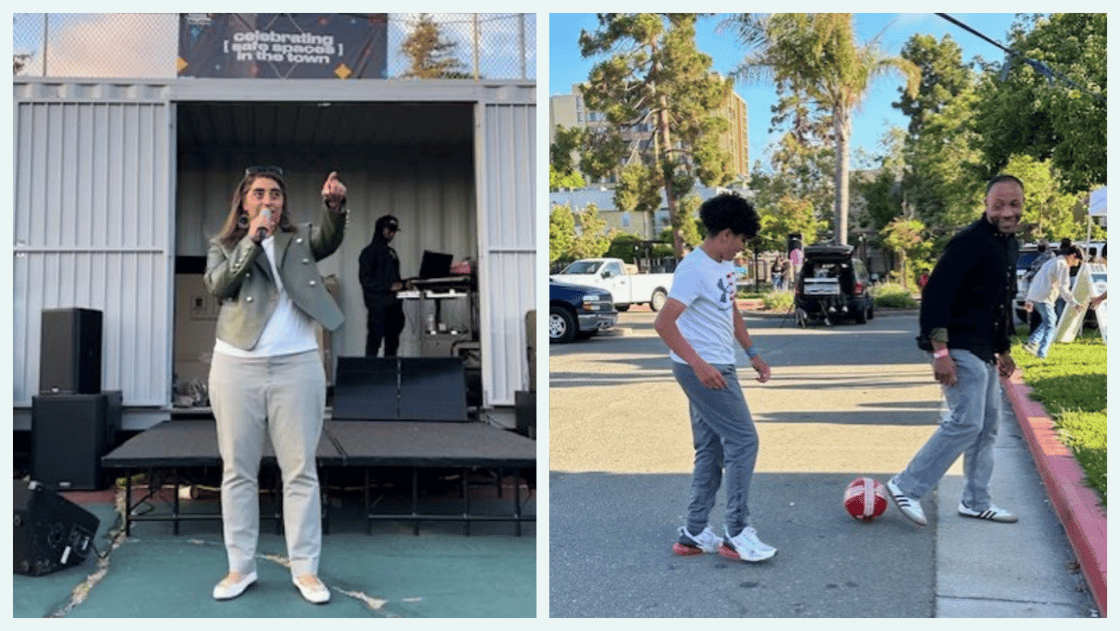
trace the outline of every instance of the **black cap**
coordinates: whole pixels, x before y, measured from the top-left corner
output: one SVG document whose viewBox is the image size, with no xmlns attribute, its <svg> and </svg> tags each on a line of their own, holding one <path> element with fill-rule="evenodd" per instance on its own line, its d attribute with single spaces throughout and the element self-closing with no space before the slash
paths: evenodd
<svg viewBox="0 0 1120 631">
<path fill-rule="evenodd" d="M 380 234 L 384 228 L 389 228 L 395 232 L 400 231 L 398 219 L 391 215 L 384 215 L 377 220 L 375 227 L 377 233 Z"/>
</svg>

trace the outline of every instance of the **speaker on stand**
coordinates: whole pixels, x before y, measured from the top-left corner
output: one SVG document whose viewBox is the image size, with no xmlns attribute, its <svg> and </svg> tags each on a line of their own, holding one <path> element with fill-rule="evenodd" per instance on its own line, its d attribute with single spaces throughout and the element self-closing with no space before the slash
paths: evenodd
<svg viewBox="0 0 1120 631">
<path fill-rule="evenodd" d="M 31 453 L 33 479 L 54 489 L 96 490 L 101 488 L 101 457 L 114 447 L 121 424 L 123 394 L 119 391 L 102 392 L 102 311 L 82 308 L 62 308 L 42 310 L 39 396 L 32 397 L 32 434 Z"/>
</svg>

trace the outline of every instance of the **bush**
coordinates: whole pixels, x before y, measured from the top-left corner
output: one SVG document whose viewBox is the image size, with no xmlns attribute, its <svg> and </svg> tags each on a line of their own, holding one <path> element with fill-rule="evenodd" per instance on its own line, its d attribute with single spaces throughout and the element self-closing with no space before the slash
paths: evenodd
<svg viewBox="0 0 1120 631">
<path fill-rule="evenodd" d="M 872 289 L 872 293 L 876 307 L 902 308 L 914 308 L 919 305 L 908 289 L 899 284 L 893 283 L 885 283 Z"/>
<path fill-rule="evenodd" d="M 762 297 L 764 308 L 771 311 L 789 311 L 792 307 L 794 303 L 794 295 L 792 291 L 787 290 L 781 291 L 772 291 L 763 295 Z"/>
</svg>

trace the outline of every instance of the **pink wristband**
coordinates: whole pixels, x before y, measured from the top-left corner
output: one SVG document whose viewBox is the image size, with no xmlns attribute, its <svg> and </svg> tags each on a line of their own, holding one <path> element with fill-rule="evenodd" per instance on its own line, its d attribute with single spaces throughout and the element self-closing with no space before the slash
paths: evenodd
<svg viewBox="0 0 1120 631">
<path fill-rule="evenodd" d="M 949 348 L 942 348 L 944 349 L 937 350 L 933 352 L 933 358 L 938 359 L 949 356 Z"/>
</svg>

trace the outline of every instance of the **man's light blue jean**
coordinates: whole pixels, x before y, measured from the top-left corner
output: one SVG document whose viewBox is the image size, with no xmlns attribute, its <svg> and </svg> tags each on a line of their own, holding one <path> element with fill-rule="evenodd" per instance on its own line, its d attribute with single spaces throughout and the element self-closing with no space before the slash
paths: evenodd
<svg viewBox="0 0 1120 631">
<path fill-rule="evenodd" d="M 945 405 L 939 427 L 902 472 L 895 476 L 895 482 L 903 493 L 919 499 L 928 493 L 940 480 L 951 465 L 963 454 L 965 482 L 962 503 L 973 511 L 985 511 L 991 506 L 991 500 L 988 488 L 994 465 L 993 447 L 1002 415 L 1002 394 L 997 366 L 982 360 L 971 352 L 961 349 L 950 349 L 950 356 L 955 363 L 957 382 L 951 386 L 942 386 Z"/>
<path fill-rule="evenodd" d="M 726 468 L 727 498 L 725 525 L 729 534 L 734 537 L 749 523 L 748 494 L 758 453 L 759 439 L 739 383 L 735 365 L 715 365 L 727 383 L 725 388 L 717 390 L 706 388 L 688 365 L 672 362 L 674 376 L 688 397 L 695 453 L 687 528 L 693 533 L 700 533 L 706 526 L 720 486 L 722 473 Z"/>
<path fill-rule="evenodd" d="M 1055 306 L 1047 303 L 1034 303 L 1034 308 L 1039 314 L 1041 322 L 1027 340 L 1027 344 L 1037 347 L 1037 356 L 1045 359 L 1056 333 L 1057 317 Z"/>
</svg>

